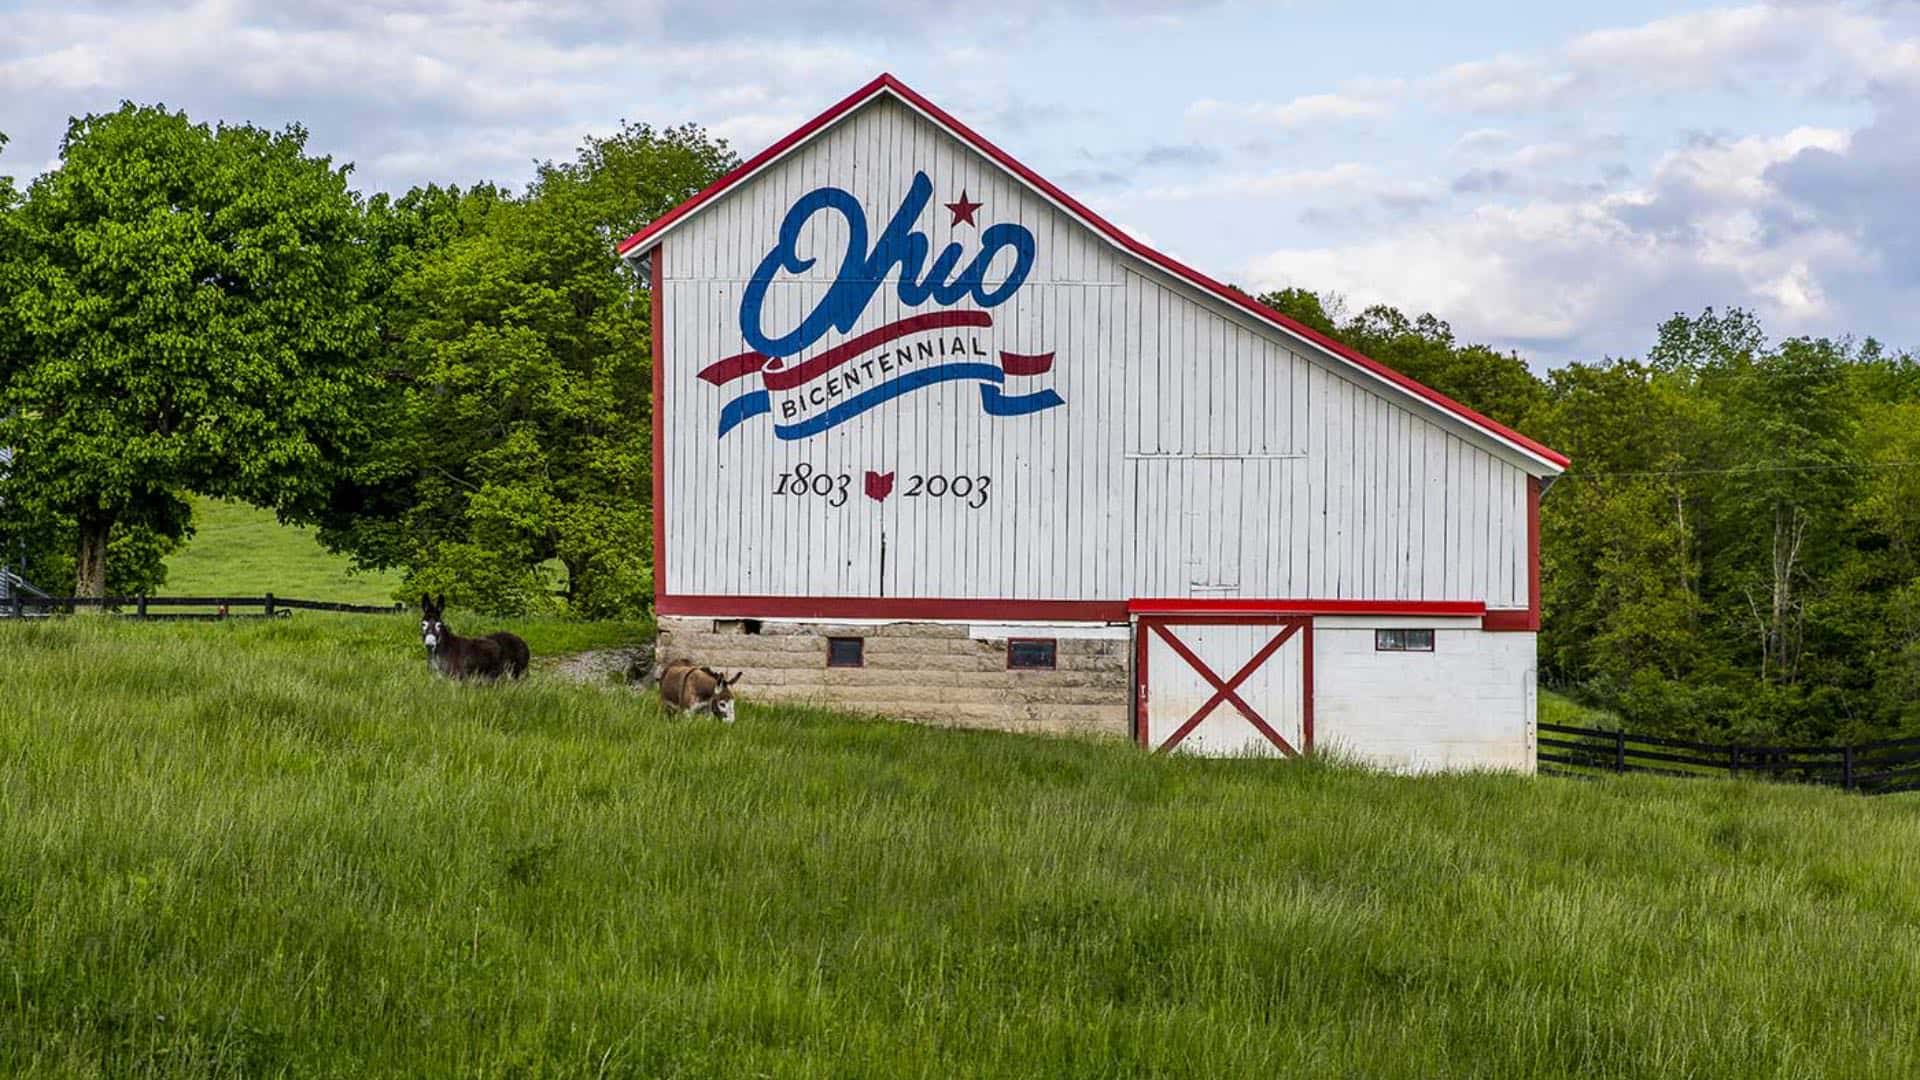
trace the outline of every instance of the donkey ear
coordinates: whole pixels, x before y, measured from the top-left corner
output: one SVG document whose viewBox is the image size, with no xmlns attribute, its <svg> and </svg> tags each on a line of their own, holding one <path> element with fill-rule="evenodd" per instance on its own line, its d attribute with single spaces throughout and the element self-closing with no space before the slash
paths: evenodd
<svg viewBox="0 0 1920 1080">
<path fill-rule="evenodd" d="M 729 679 L 725 679 L 724 682 L 730 686 L 737 683 L 743 676 L 745 672 L 741 671 L 742 672 L 737 672 Z"/>
<path fill-rule="evenodd" d="M 444 591 L 436 599 L 435 606 L 438 611 L 444 611 L 446 603 Z"/>
<path fill-rule="evenodd" d="M 423 592 L 421 599 L 421 607 L 423 612 L 431 612 L 433 606 L 429 595 Z"/>
</svg>

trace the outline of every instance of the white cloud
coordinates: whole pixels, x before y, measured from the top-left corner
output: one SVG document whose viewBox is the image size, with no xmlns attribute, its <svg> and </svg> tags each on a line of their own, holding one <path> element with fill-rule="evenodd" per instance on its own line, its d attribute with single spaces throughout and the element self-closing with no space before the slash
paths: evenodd
<svg viewBox="0 0 1920 1080">
<path fill-rule="evenodd" d="M 1700 203 L 1707 206 L 1743 207 L 1777 196 L 1772 184 L 1764 175 L 1768 167 L 1811 148 L 1833 151 L 1845 150 L 1850 138 L 1846 131 L 1825 128 L 1799 127 L 1778 136 L 1755 136 L 1735 140 L 1703 142 L 1667 152 L 1657 160 L 1649 200 L 1684 189 L 1695 195 Z"/>
<path fill-rule="evenodd" d="M 1389 110 L 1383 89 L 1378 96 L 1358 96 L 1336 93 L 1327 93 L 1302 96 L 1283 103 L 1231 103 L 1205 99 L 1192 103 L 1185 112 L 1189 125 L 1208 127 L 1226 124 L 1291 131 L 1381 116 Z"/>
<path fill-rule="evenodd" d="M 810 117 L 804 112 L 770 112 L 732 115 L 708 125 L 707 130 L 713 136 L 724 139 L 743 157 L 749 156 L 770 145 L 798 127 Z"/>
<path fill-rule="evenodd" d="M 1595 31 L 1576 38 L 1562 51 L 1566 65 L 1590 83 L 1607 72 L 1628 73 L 1642 90 L 1710 87 L 1760 65 L 1773 70 L 1797 62 L 1834 37 L 1838 26 L 1855 18 L 1831 7 L 1813 8 L 1776 5 L 1759 5 L 1688 13 L 1633 27 Z"/>
<path fill-rule="evenodd" d="M 1836 4 L 1771 3 L 1686 13 L 1634 26 L 1599 30 L 1577 36 L 1558 48 L 1527 55 L 1508 55 L 1454 65 L 1431 76 L 1419 86 L 1441 104 L 1457 110 L 1488 113 L 1586 109 L 1603 102 L 1687 91 L 1777 89 L 1835 97 L 1858 96 L 1874 81 L 1899 80 L 1920 84 L 1920 43 L 1890 35 L 1886 19 Z"/>
<path fill-rule="evenodd" d="M 1325 167 L 1294 159 L 1283 173 L 1235 173 L 1140 193 L 1147 200 L 1220 200 L 1229 215 L 1261 217 L 1260 200 L 1280 196 L 1296 203 L 1284 220 L 1308 226 L 1308 235 L 1237 265 L 1239 276 L 1262 289 L 1291 285 L 1342 292 L 1358 303 L 1384 302 L 1445 315 L 1463 332 L 1554 360 L 1633 350 L 1659 318 L 1712 303 L 1752 306 L 1778 333 L 1874 332 L 1920 340 L 1920 226 L 1913 225 L 1911 192 L 1920 179 L 1920 57 L 1920 8 L 1895 4 L 1803 4 L 1783 1 L 1700 11 L 1577 35 L 1554 47 L 1453 64 L 1363 99 L 1377 112 L 1426 110 L 1429 122 L 1493 115 L 1502 119 L 1453 134 L 1445 153 L 1460 171 L 1442 191 L 1418 172 L 1360 160 Z M 1674 135 L 1699 95 L 1751 101 L 1749 129 Z M 1809 103 L 1873 108 L 1874 121 L 1859 131 L 1773 119 Z M 1207 104 L 1189 112 L 1255 137 L 1285 106 Z M 1600 131 L 1590 117 L 1605 114 L 1611 127 L 1635 115 L 1615 107 L 1659 100 L 1681 103 L 1668 127 Z M 1415 212 L 1392 217 L 1363 212 L 1366 200 L 1396 191 L 1430 200 Z M 1288 105 L 1337 97 L 1307 94 Z"/>
<path fill-rule="evenodd" d="M 1687 91 L 1740 90 L 1787 85 L 1801 93 L 1838 97 L 1858 96 L 1875 84 L 1897 83 L 1920 88 L 1920 41 L 1891 33 L 1887 19 L 1834 4 L 1769 3 L 1688 13 L 1636 25 L 1588 32 L 1552 49 L 1465 61 L 1412 80 L 1383 79 L 1345 85 L 1335 92 L 1302 95 L 1282 103 L 1197 101 L 1187 109 L 1187 122 L 1215 127 L 1235 125 L 1252 134 L 1266 128 L 1293 130 L 1385 116 L 1410 100 L 1443 111 L 1500 115 L 1588 109 L 1599 103 Z M 1488 127 L 1462 137 L 1496 138 L 1506 133 Z"/>
<path fill-rule="evenodd" d="M 1501 149 L 1514 143 L 1517 137 L 1511 132 L 1501 128 L 1477 128 L 1464 133 L 1454 141 L 1453 150 L 1458 153 L 1469 154 L 1480 154 Z"/>
<path fill-rule="evenodd" d="M 523 179 L 533 159 L 569 155 L 585 131 L 635 113 L 662 87 L 679 102 L 672 111 L 636 117 L 659 121 L 694 119 L 752 151 L 821 108 L 820 86 L 852 88 L 881 68 L 874 56 L 842 45 L 809 39 L 670 40 L 661 33 L 666 7 L 652 0 L 610 11 L 599 4 L 521 0 L 420 0 L 399 11 L 355 0 L 321 0 L 296 7 L 260 0 L 205 0 L 127 7 L 56 6 L 44 1 L 7 17 L 0 43 L 0 128 L 15 137 L 17 148 L 54 146 L 64 116 L 111 109 L 123 96 L 185 109 L 196 118 L 248 122 L 275 128 L 298 119 L 314 133 L 314 147 L 356 159 L 358 183 L 401 188 L 427 180 Z M 742 24 L 762 32 L 766 20 Z"/>
<path fill-rule="evenodd" d="M 1228 196 L 1260 198 L 1309 195 L 1332 192 L 1349 192 L 1378 186 L 1385 179 L 1377 168 L 1366 164 L 1347 162 L 1320 169 L 1228 174 L 1198 182 L 1154 187 L 1135 193 L 1139 199 L 1155 201 L 1178 201 L 1212 199 Z"/>
<path fill-rule="evenodd" d="M 1570 163 L 1588 160 L 1598 153 L 1617 152 L 1624 146 L 1625 139 L 1618 134 L 1601 133 L 1526 144 L 1513 149 L 1500 157 L 1501 163 L 1510 168 L 1521 170 L 1543 170 Z"/>
<path fill-rule="evenodd" d="M 1539 58 L 1505 56 L 1487 60 L 1466 62 L 1449 67 L 1426 80 L 1423 88 L 1438 102 L 1454 109 L 1469 111 L 1511 111 L 1546 107 L 1565 94 L 1574 83 L 1574 76 Z"/>
<path fill-rule="evenodd" d="M 317 96 L 377 102 L 391 108 L 429 108 L 453 115 L 496 117 L 509 113 L 535 115 L 559 109 L 580 95 L 586 73 L 603 70 L 620 59 L 618 50 L 597 42 L 558 43 L 495 8 L 478 14 L 451 3 L 426 18 L 394 18 L 358 8 L 339 12 L 337 20 L 293 25 L 269 9 L 218 0 L 204 0 L 183 8 L 98 13 L 81 9 L 55 14 L 29 13 L 18 22 L 17 57 L 0 63 L 0 93 L 31 100 L 58 91 L 119 91 L 125 87 L 156 83 L 190 93 L 216 87 L 234 97 L 270 100 Z"/>
<path fill-rule="evenodd" d="M 1355 243 L 1276 251 L 1248 262 L 1245 276 L 1260 290 L 1295 285 L 1339 291 L 1358 303 L 1383 302 L 1442 313 L 1470 336 L 1523 345 L 1544 360 L 1594 355 L 1616 345 L 1622 330 L 1637 336 L 1673 310 L 1711 302 L 1748 304 L 1786 333 L 1815 328 L 1836 313 L 1822 282 L 1828 273 L 1859 271 L 1871 258 L 1846 233 L 1814 225 L 1783 236 L 1768 223 L 1793 210 L 1792 201 L 1764 178 L 1768 168 L 1809 148 L 1845 148 L 1846 133 L 1805 127 L 1774 138 L 1752 138 L 1680 148 L 1662 156 L 1647 184 L 1624 193 L 1565 200 L 1536 199 L 1514 206 L 1491 205 Z"/>
<path fill-rule="evenodd" d="M 998 32 L 1022 29 L 1042 20 L 1056 18 L 1086 22 L 1096 17 L 1125 20 L 1144 32 L 1182 25 L 1182 15 L 1220 6 L 1220 0 L 978 0 L 962 5 L 952 0 L 902 4 L 892 0 L 785 0 L 776 4 L 758 0 L 702 0 L 690 3 L 663 3 L 662 25 L 668 36 L 681 40 L 741 38 L 743 27 L 751 28 L 751 37 L 849 37 L 890 31 L 893 37 L 940 40 L 951 35 L 961 22 L 982 24 Z"/>
</svg>

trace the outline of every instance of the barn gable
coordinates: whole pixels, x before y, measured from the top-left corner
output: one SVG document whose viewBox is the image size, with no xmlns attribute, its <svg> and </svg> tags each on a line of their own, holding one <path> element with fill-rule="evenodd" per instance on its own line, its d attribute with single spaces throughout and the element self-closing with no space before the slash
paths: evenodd
<svg viewBox="0 0 1920 1080">
<path fill-rule="evenodd" d="M 1136 597 L 1281 598 L 1325 604 L 1473 604 L 1496 611 L 1536 612 L 1537 478 L 1557 473 L 1566 459 L 1284 319 L 1128 238 L 892 80 L 884 77 L 622 245 L 628 256 L 648 259 L 655 284 L 660 611 L 754 614 L 803 597 L 824 614 L 933 617 L 948 602 L 1014 603 L 1025 613 L 1097 618 Z"/>
</svg>

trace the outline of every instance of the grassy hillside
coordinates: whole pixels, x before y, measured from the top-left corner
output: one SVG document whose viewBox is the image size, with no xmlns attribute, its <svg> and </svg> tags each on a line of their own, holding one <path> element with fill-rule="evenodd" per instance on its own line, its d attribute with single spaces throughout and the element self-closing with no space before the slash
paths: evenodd
<svg viewBox="0 0 1920 1080">
<path fill-rule="evenodd" d="M 1584 705 L 1562 694 L 1542 689 L 1537 696 L 1538 722 L 1545 723 L 1611 730 L 1620 730 L 1621 724 L 1618 715 L 1607 711 Z"/>
<path fill-rule="evenodd" d="M 0 1073 L 403 1074 L 994 1076 L 1900 1076 L 1920 1073 L 1912 1010 L 1920 997 L 1920 802 L 1731 783 L 1383 777 L 1311 764 L 1152 758 L 1124 745 L 927 729 L 749 706 L 736 726 L 661 718 L 646 699 L 540 676 L 510 687 L 455 686 L 427 676 L 408 618 L 295 619 L 266 625 L 141 625 L 82 619 L 0 628 L 9 670 L 0 736 Z M 525 624 L 538 654 L 613 630 Z"/>
<path fill-rule="evenodd" d="M 195 536 L 167 561 L 168 576 L 163 589 L 168 595 L 260 595 L 269 591 L 281 596 L 354 603 L 392 603 L 401 576 L 396 573 L 359 573 L 352 570 L 348 559 L 322 549 L 310 529 L 281 525 L 270 511 L 224 500 L 197 498 L 194 502 Z"/>
</svg>

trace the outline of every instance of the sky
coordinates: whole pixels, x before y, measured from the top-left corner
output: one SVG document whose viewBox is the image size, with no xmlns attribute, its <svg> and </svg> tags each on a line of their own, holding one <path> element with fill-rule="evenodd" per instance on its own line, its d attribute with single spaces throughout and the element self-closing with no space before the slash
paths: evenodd
<svg viewBox="0 0 1920 1080">
<path fill-rule="evenodd" d="M 1339 294 L 1350 311 L 1376 302 L 1447 318 L 1461 338 L 1516 350 L 1539 366 L 1644 353 L 1663 317 L 1710 306 L 1751 308 L 1775 335 L 1875 336 L 1893 348 L 1920 350 L 1920 52 L 1920 0 L 1814 4 L 1400 2 L 1145 0 L 937 0 L 922 4 L 860 0 L 642 0 L 616 5 L 559 0 L 309 0 L 298 4 L 248 0 L 0 0 L 0 171 L 25 180 L 55 165 L 67 119 L 132 100 L 184 109 L 194 118 L 307 128 L 310 150 L 353 165 L 353 185 L 370 193 L 432 182 L 524 184 L 537 160 L 569 158 L 584 135 L 611 133 L 623 121 L 702 124 L 747 157 L 882 71 L 891 72 L 1111 220 L 1207 273 L 1255 291 L 1292 285 Z"/>
</svg>

